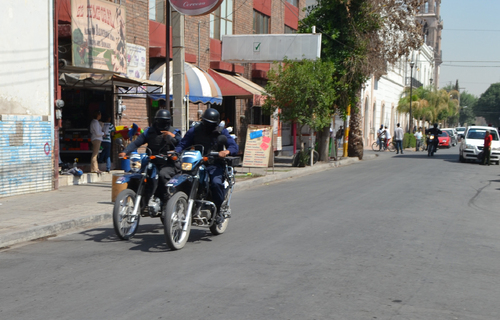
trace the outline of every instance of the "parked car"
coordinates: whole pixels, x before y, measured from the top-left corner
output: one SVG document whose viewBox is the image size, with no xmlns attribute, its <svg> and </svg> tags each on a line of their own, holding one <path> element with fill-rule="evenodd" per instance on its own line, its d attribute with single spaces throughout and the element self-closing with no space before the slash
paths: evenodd
<svg viewBox="0 0 500 320">
<path fill-rule="evenodd" d="M 476 161 L 478 158 L 478 154 L 483 150 L 484 142 L 484 137 L 488 129 L 493 137 L 491 147 L 491 154 L 490 161 L 493 163 L 500 164 L 500 143 L 498 131 L 495 128 L 486 126 L 468 126 L 462 138 L 459 147 L 459 161 L 464 162 L 471 160 Z"/>
<path fill-rule="evenodd" d="M 451 146 L 456 146 L 458 143 L 458 136 L 457 131 L 453 128 L 443 128 L 442 131 L 446 131 L 450 137 L 451 141 Z"/>
<path fill-rule="evenodd" d="M 438 148 L 450 148 L 451 144 L 451 139 L 447 131 L 441 129 L 442 131 L 442 133 L 438 135 L 438 140 L 439 140 L 438 144 Z"/>
<path fill-rule="evenodd" d="M 459 141 L 460 139 L 460 135 L 464 135 L 465 133 L 466 127 L 457 127 L 455 128 L 457 133 L 458 139 Z"/>
</svg>

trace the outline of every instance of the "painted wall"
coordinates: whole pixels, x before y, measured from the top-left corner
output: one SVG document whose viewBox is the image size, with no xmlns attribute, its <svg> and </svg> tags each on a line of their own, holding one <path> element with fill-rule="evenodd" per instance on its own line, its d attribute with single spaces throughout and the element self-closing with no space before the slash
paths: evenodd
<svg viewBox="0 0 500 320">
<path fill-rule="evenodd" d="M 0 12 L 0 30 L 5 31 L 0 33 L 1 48 L 0 53 L 0 92 L 0 197 L 42 191 L 51 190 L 53 170 L 52 160 L 53 140 L 53 123 L 51 114 L 52 102 L 52 85 L 53 81 L 51 52 L 52 18 L 50 1 L 9 1 Z"/>
</svg>

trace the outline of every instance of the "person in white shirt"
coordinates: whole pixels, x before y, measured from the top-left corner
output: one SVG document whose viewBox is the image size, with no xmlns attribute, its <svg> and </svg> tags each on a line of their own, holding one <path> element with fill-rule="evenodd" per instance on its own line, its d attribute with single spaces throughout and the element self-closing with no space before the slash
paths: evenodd
<svg viewBox="0 0 500 320">
<path fill-rule="evenodd" d="M 414 133 L 414 135 L 416 139 L 416 151 L 419 151 L 420 149 L 421 144 L 422 140 L 422 136 L 421 129 L 420 127 L 416 133 Z"/>
<path fill-rule="evenodd" d="M 102 151 L 100 155 L 100 162 L 106 163 L 106 172 L 110 173 L 111 165 L 111 147 L 112 135 L 114 134 L 115 128 L 111 121 L 111 116 L 105 115 L 104 122 L 102 126 L 102 130 L 104 134 L 102 138 L 101 146 L 103 147 Z"/>
<path fill-rule="evenodd" d="M 392 137 L 390 134 L 389 130 L 388 129 L 386 125 L 384 131 L 386 139 L 385 144 L 386 142 L 385 147 L 388 148 L 390 141 Z"/>
<path fill-rule="evenodd" d="M 379 148 L 380 151 L 383 147 L 383 145 L 385 138 L 385 133 L 383 124 L 381 124 L 379 129 L 377 131 L 377 136 Z"/>
<path fill-rule="evenodd" d="M 90 128 L 92 146 L 91 167 L 91 172 L 100 174 L 101 172 L 99 169 L 97 159 L 99 152 L 103 135 L 105 135 L 99 122 L 101 118 L 101 114 L 99 110 L 94 113 L 94 119 L 91 121 Z"/>
<path fill-rule="evenodd" d="M 404 134 L 403 130 L 400 126 L 400 123 L 397 123 L 397 127 L 395 130 L 394 135 L 394 139 L 396 143 L 396 149 L 397 153 L 395 154 L 399 154 L 400 151 L 402 155 L 403 153 L 403 149 L 402 144 L 404 136 Z"/>
</svg>

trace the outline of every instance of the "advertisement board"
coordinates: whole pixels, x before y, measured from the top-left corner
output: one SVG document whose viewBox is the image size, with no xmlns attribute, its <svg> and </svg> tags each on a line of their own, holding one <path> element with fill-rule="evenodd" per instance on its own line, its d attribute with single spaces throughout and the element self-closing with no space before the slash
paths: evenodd
<svg viewBox="0 0 500 320">
<path fill-rule="evenodd" d="M 171 5 L 174 9 L 180 13 L 187 15 L 194 16 L 205 15 L 210 13 L 217 9 L 224 0 L 170 0 Z"/>
<path fill-rule="evenodd" d="M 72 53 L 72 64 L 79 67 L 99 69 L 117 72 L 127 74 L 126 37 L 125 6 L 121 6 L 107 1 L 93 0 L 71 0 L 71 7 Z"/>
</svg>

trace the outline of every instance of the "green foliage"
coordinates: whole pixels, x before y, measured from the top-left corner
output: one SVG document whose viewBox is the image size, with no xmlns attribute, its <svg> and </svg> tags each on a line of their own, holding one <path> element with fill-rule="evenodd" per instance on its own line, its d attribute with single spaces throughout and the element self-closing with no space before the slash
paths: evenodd
<svg viewBox="0 0 500 320">
<path fill-rule="evenodd" d="M 409 133 L 405 133 L 404 135 L 403 142 L 403 148 L 415 148 L 416 146 L 416 139 L 414 135 Z"/>
<path fill-rule="evenodd" d="M 500 83 L 495 83 L 490 86 L 480 97 L 477 102 L 474 108 L 474 112 L 476 116 L 480 116 L 484 117 L 489 124 L 493 124 L 496 128 L 500 126 L 499 116 L 500 118 Z"/>
<path fill-rule="evenodd" d="M 295 61 L 285 60 L 283 65 L 277 65 L 277 70 L 271 69 L 268 74 L 269 81 L 266 86 L 266 99 L 263 107 L 265 114 L 272 114 L 277 110 L 281 120 L 287 122 L 293 121 L 299 124 L 299 126 L 307 125 L 316 131 L 330 125 L 331 116 L 334 112 L 334 101 L 337 97 L 336 92 L 336 84 L 331 76 L 335 71 L 334 65 L 330 62 L 304 60 L 300 61 Z"/>
</svg>

